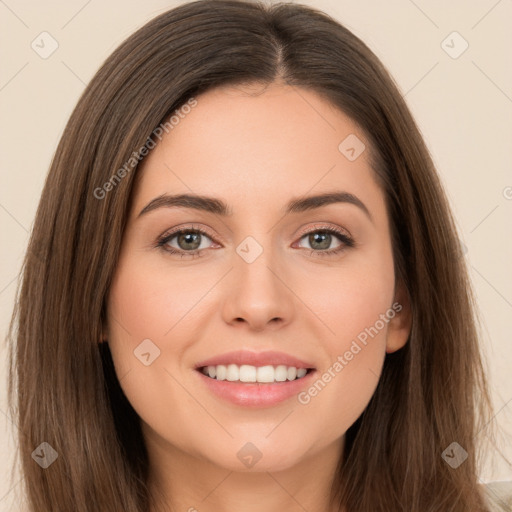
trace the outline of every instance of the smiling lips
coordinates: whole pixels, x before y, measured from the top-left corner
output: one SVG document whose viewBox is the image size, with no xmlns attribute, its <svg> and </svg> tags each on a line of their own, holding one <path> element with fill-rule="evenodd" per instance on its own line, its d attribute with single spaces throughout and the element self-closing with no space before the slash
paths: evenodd
<svg viewBox="0 0 512 512">
<path fill-rule="evenodd" d="M 278 403 L 298 393 L 310 379 L 311 375 L 316 371 L 313 365 L 288 354 L 271 351 L 257 353 L 248 351 L 237 351 L 221 355 L 201 362 L 196 367 L 201 379 L 208 387 L 216 395 L 233 403 L 247 407 L 267 407 Z"/>
</svg>

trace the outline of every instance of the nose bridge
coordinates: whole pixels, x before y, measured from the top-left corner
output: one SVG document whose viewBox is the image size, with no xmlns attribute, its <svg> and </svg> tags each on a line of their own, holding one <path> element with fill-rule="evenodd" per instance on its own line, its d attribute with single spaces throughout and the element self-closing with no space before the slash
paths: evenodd
<svg viewBox="0 0 512 512">
<path fill-rule="evenodd" d="M 225 320 L 230 323 L 244 320 L 254 328 L 260 329 L 272 321 L 282 323 L 288 322 L 291 318 L 293 306 L 291 293 L 284 283 L 285 279 L 281 276 L 282 268 L 279 249 L 272 247 L 272 232 L 248 236 L 239 243 L 233 256 L 233 270 L 231 274 L 231 286 L 226 297 L 224 311 Z"/>
<path fill-rule="evenodd" d="M 272 247 L 272 237 L 271 233 L 261 233 L 255 236 L 249 235 L 236 247 L 236 257 L 234 257 L 234 270 L 235 278 L 241 285 L 236 287 L 247 295 L 251 295 L 258 301 L 265 302 L 270 300 L 280 293 L 280 286 L 276 275 L 280 266 L 279 261 L 279 251 Z"/>
</svg>

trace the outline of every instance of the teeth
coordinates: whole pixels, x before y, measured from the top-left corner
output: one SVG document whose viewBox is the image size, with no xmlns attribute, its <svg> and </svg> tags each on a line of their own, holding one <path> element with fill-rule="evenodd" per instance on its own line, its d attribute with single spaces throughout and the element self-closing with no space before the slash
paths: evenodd
<svg viewBox="0 0 512 512">
<path fill-rule="evenodd" d="M 305 376 L 308 370 L 304 368 L 288 367 L 284 365 L 255 367 L 250 365 L 242 365 L 240 366 L 233 364 L 226 365 L 222 365 L 203 367 L 202 373 L 217 380 L 224 380 L 231 381 L 267 383 L 280 382 L 296 380 Z"/>
</svg>

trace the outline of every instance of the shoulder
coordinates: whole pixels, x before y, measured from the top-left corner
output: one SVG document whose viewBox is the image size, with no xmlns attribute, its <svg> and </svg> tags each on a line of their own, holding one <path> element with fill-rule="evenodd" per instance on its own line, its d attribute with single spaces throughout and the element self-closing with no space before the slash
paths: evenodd
<svg viewBox="0 0 512 512">
<path fill-rule="evenodd" d="M 491 512 L 508 512 L 512 511 L 512 481 L 503 481 L 499 482 L 491 482 L 482 484 L 489 507 Z"/>
</svg>

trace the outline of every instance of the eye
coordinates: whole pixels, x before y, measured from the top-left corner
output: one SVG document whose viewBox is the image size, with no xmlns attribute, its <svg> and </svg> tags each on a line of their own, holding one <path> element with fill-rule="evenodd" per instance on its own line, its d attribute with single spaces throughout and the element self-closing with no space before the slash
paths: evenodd
<svg viewBox="0 0 512 512">
<path fill-rule="evenodd" d="M 304 239 L 306 240 L 310 247 L 310 255 L 321 256 L 325 256 L 337 254 L 348 248 L 356 246 L 354 240 L 347 234 L 340 229 L 332 227 L 326 227 L 318 228 L 314 230 L 309 231 L 301 236 L 299 242 Z M 337 240 L 338 244 L 335 248 L 330 248 L 332 243 Z"/>
<path fill-rule="evenodd" d="M 211 247 L 208 241 L 213 242 L 213 236 L 204 230 L 198 227 L 191 226 L 186 228 L 176 229 L 161 236 L 157 241 L 156 246 L 169 253 L 186 257 L 193 258 L 202 256 L 207 248 Z M 355 241 L 345 232 L 339 228 L 331 227 L 321 227 L 315 226 L 316 229 L 306 232 L 299 238 L 299 244 L 304 238 L 309 245 L 310 255 L 315 256 L 326 256 L 338 254 L 347 249 L 355 246 Z M 338 245 L 334 248 L 330 248 L 334 241 L 338 241 Z M 298 246 L 301 248 L 308 249 L 308 247 Z"/>
<path fill-rule="evenodd" d="M 202 244 L 206 239 L 212 241 L 212 239 L 207 232 L 199 228 L 191 227 L 177 230 L 164 234 L 158 241 L 156 245 L 164 250 L 173 254 L 178 254 L 182 257 L 198 257 L 202 255 L 204 249 L 209 247 L 208 243 Z"/>
</svg>

